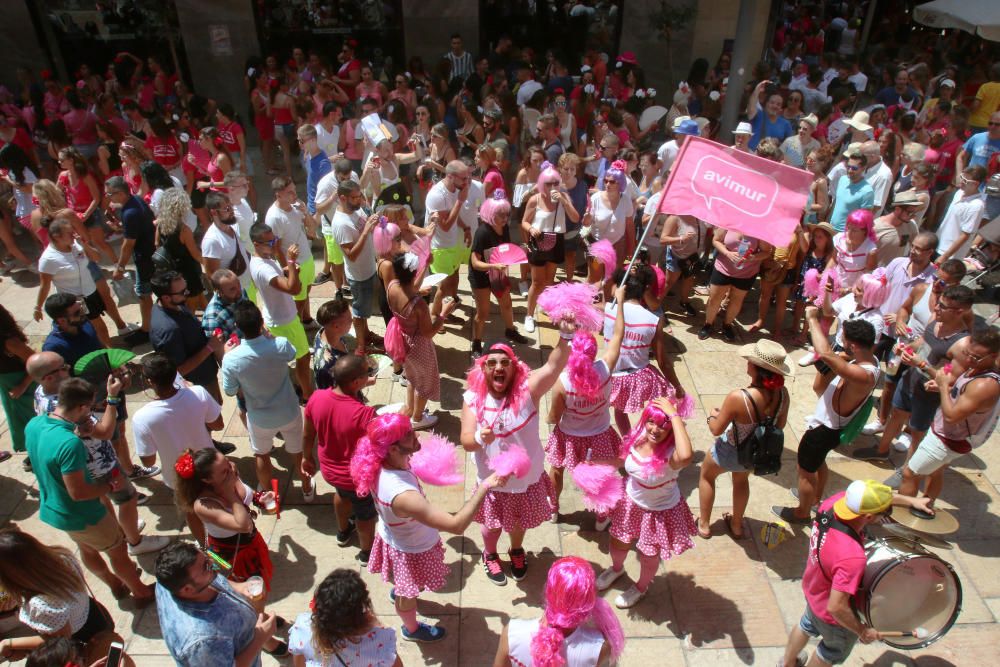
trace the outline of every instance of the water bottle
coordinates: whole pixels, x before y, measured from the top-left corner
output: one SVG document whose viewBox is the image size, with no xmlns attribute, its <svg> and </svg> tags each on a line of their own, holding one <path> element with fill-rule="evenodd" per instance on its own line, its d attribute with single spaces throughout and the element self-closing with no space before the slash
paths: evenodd
<svg viewBox="0 0 1000 667">
<path fill-rule="evenodd" d="M 913 329 L 907 326 L 905 335 L 901 336 L 896 345 L 894 345 L 889 359 L 887 362 L 887 373 L 891 375 L 895 375 L 900 367 L 901 361 L 901 353 L 903 348 L 914 340 Z"/>
<path fill-rule="evenodd" d="M 743 238 L 738 245 L 737 252 L 739 259 L 736 264 L 736 268 L 741 268 L 746 260 L 750 255 L 750 242 L 747 238 Z"/>
</svg>

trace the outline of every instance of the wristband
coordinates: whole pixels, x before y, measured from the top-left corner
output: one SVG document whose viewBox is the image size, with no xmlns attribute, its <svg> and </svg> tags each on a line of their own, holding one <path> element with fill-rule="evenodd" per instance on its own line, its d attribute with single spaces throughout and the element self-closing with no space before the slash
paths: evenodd
<svg viewBox="0 0 1000 667">
<path fill-rule="evenodd" d="M 568 342 L 573 340 L 573 334 L 569 334 L 562 332 L 560 332 L 559 336 L 561 340 L 566 341 Z"/>
<path fill-rule="evenodd" d="M 106 400 L 107 404 L 111 406 L 115 406 L 121 404 L 121 398 L 114 396 L 108 396 Z"/>
<path fill-rule="evenodd" d="M 481 434 L 481 430 L 477 428 L 474 437 L 475 442 L 483 448 L 487 446 L 483 440 Z"/>
</svg>

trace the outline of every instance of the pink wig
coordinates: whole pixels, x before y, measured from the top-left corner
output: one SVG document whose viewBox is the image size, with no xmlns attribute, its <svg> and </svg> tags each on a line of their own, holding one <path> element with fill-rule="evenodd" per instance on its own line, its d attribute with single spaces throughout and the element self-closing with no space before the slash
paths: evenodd
<svg viewBox="0 0 1000 667">
<path fill-rule="evenodd" d="M 356 486 L 356 491 L 359 496 L 366 496 L 374 489 L 383 463 L 388 454 L 390 447 L 412 432 L 411 420 L 406 416 L 395 412 L 378 416 L 368 424 L 365 436 L 358 441 L 357 447 L 351 459 L 350 466 L 351 476 Z"/>
<path fill-rule="evenodd" d="M 626 189 L 627 163 L 623 160 L 616 160 L 611 163 L 610 167 L 606 169 L 605 176 L 609 176 L 615 179 L 619 187 L 619 191 L 624 195 Z"/>
<path fill-rule="evenodd" d="M 491 198 L 484 201 L 479 210 L 479 217 L 488 224 L 492 224 L 497 213 L 509 213 L 511 208 L 509 201 L 507 200 L 505 191 L 501 188 L 498 188 L 493 191 Z"/>
<path fill-rule="evenodd" d="M 545 168 L 541 169 L 536 184 L 536 192 L 540 193 L 544 192 L 543 184 L 547 181 L 555 180 L 561 183 L 561 176 L 554 166 L 550 164 Z"/>
<path fill-rule="evenodd" d="M 623 452 L 631 451 L 632 447 L 646 439 L 645 425 L 647 421 L 652 420 L 661 427 L 668 430 L 667 436 L 656 446 L 651 460 L 646 464 L 647 474 L 659 474 L 669 458 L 674 448 L 674 440 L 670 417 L 650 401 L 644 409 L 635 425 L 625 440 Z"/>
<path fill-rule="evenodd" d="M 870 274 L 863 274 L 859 280 L 856 286 L 862 290 L 862 297 L 860 305 L 864 308 L 879 308 L 884 302 L 888 296 L 890 290 L 885 269 L 878 267 Z"/>
<path fill-rule="evenodd" d="M 531 371 L 527 364 L 518 358 L 508 345 L 501 343 L 495 343 L 480 358 L 476 360 L 468 372 L 466 378 L 468 387 L 475 397 L 473 407 L 477 416 L 482 412 L 488 392 L 488 383 L 484 370 L 487 359 L 491 354 L 499 352 L 507 355 L 512 360 L 511 369 L 512 377 L 509 385 L 508 392 L 511 407 L 515 412 L 519 410 L 524 400 L 529 399 L 529 391 L 527 381 Z"/>
<path fill-rule="evenodd" d="M 386 257 L 392 249 L 394 239 L 400 235 L 400 229 L 395 223 L 391 222 L 384 216 L 380 216 L 379 222 L 373 230 L 373 235 L 374 249 L 379 257 Z"/>
<path fill-rule="evenodd" d="M 867 236 L 873 243 L 877 243 L 877 238 L 874 231 L 874 217 L 871 211 L 867 209 L 856 209 L 849 214 L 846 221 L 846 226 L 852 226 L 861 228 L 865 230 Z"/>
<path fill-rule="evenodd" d="M 530 648 L 533 666 L 538 667 L 560 667 L 566 663 L 561 653 L 565 638 L 562 630 L 573 630 L 589 620 L 601 632 L 611 651 L 611 663 L 616 663 L 622 652 L 625 640 L 620 622 L 608 602 L 597 595 L 595 577 L 592 566 L 586 561 L 575 555 L 558 559 L 549 570 L 545 590 L 546 605 L 543 623 L 532 639 Z"/>
<path fill-rule="evenodd" d="M 595 397 L 599 392 L 602 386 L 597 372 L 594 365 L 597 349 L 596 339 L 591 333 L 581 330 L 576 330 L 571 345 L 571 353 L 566 368 L 574 392 L 586 399 Z"/>
</svg>

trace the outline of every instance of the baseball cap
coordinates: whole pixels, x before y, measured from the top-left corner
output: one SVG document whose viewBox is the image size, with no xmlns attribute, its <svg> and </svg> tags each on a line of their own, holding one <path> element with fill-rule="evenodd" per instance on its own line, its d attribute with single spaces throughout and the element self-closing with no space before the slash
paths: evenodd
<svg viewBox="0 0 1000 667">
<path fill-rule="evenodd" d="M 888 486 L 872 480 L 858 480 L 852 482 L 848 487 L 843 497 L 836 501 L 833 508 L 836 515 L 839 519 L 847 521 L 852 520 L 864 514 L 878 514 L 883 512 L 892 505 L 892 489 Z"/>
<path fill-rule="evenodd" d="M 750 123 L 746 122 L 740 122 L 732 133 L 739 134 L 752 135 L 753 133 L 752 127 Z"/>
<path fill-rule="evenodd" d="M 956 88 L 955 82 L 951 79 L 946 78 L 940 82 L 939 87 L 949 87 L 953 89 Z"/>
<path fill-rule="evenodd" d="M 700 134 L 700 128 L 697 121 L 690 119 L 686 119 L 677 126 L 674 130 L 675 134 L 689 135 L 696 136 Z"/>
<path fill-rule="evenodd" d="M 843 157 L 850 157 L 861 153 L 862 142 L 854 142 L 849 144 L 847 149 L 843 153 Z"/>
<path fill-rule="evenodd" d="M 672 123 L 672 128 L 675 132 L 679 128 L 684 121 L 692 120 L 689 115 L 682 115 L 675 118 Z"/>
</svg>

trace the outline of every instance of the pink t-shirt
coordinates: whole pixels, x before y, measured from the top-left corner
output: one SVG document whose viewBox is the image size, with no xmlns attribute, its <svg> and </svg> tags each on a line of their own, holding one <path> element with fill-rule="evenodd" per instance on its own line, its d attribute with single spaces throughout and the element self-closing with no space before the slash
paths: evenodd
<svg viewBox="0 0 1000 667">
<path fill-rule="evenodd" d="M 837 621 L 827 610 L 831 590 L 836 590 L 852 596 L 856 593 L 865 571 L 866 557 L 864 549 L 858 541 L 835 529 L 828 529 L 819 555 L 822 559 L 822 570 L 819 565 L 815 540 L 818 536 L 818 529 L 814 526 L 807 563 L 802 580 L 802 588 L 808 604 L 815 615 L 827 623 L 838 625 Z M 820 512 L 831 510 L 835 502 L 846 494 L 842 492 L 829 498 L 820 505 Z M 824 572 L 830 575 L 829 579 Z"/>
<path fill-rule="evenodd" d="M 82 109 L 74 109 L 63 116 L 63 120 L 69 133 L 71 134 L 74 145 L 84 145 L 95 144 L 99 141 L 96 132 L 96 127 L 98 119 L 92 112 Z"/>
<path fill-rule="evenodd" d="M 317 436 L 317 457 L 320 471 L 325 481 L 333 486 L 354 491 L 355 485 L 350 474 L 350 460 L 356 448 L 358 440 L 365 435 L 366 426 L 377 415 L 374 408 L 363 404 L 353 397 L 337 394 L 331 389 L 322 389 L 314 392 L 309 399 L 305 408 L 305 416 L 314 426 Z"/>
</svg>

